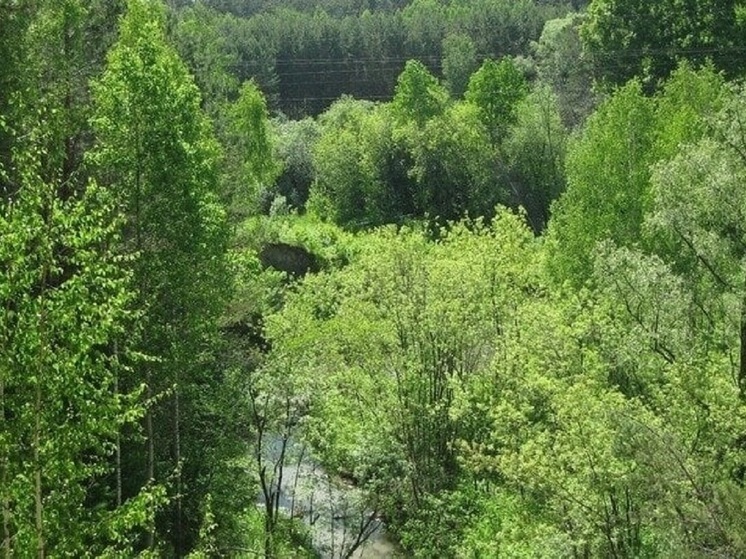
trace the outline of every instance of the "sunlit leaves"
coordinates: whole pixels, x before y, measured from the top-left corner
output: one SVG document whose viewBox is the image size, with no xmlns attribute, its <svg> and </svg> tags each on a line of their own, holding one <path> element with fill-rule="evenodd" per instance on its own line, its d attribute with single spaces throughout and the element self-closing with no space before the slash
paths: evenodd
<svg viewBox="0 0 746 559">
<path fill-rule="evenodd" d="M 396 118 L 402 123 L 410 122 L 418 126 L 422 125 L 429 119 L 441 113 L 447 104 L 448 98 L 446 90 L 421 62 L 409 60 L 398 79 L 392 106 Z"/>
<path fill-rule="evenodd" d="M 471 77 L 465 95 L 465 99 L 479 108 L 480 115 L 495 142 L 500 141 L 508 126 L 514 123 L 516 105 L 528 93 L 528 88 L 525 78 L 511 58 L 504 58 L 498 62 L 488 59 L 482 65 Z"/>
<path fill-rule="evenodd" d="M 629 244 L 639 241 L 645 209 L 649 207 L 649 166 L 652 162 L 650 152 L 653 139 L 653 109 L 651 100 L 643 96 L 639 83 L 630 82 L 602 105 L 588 121 L 581 135 L 568 147 L 567 172 L 567 189 L 563 197 L 555 204 L 550 234 L 558 246 L 552 250 L 552 264 L 561 278 L 580 284 L 590 276 L 592 250 L 598 241 L 609 238 L 620 244 Z"/>
<path fill-rule="evenodd" d="M 143 335 L 137 348 L 154 359 L 137 367 L 126 379 L 128 383 L 145 384 L 152 407 L 148 410 L 145 449 L 134 443 L 126 465 L 130 486 L 171 478 L 169 485 L 173 515 L 164 515 L 157 523 L 172 526 L 163 530 L 178 554 L 184 553 L 194 535 L 185 517 L 197 515 L 206 487 L 193 482 L 215 457 L 204 451 L 208 444 L 217 451 L 221 439 L 205 429 L 200 422 L 211 416 L 204 387 L 214 385 L 214 362 L 217 321 L 230 286 L 224 256 L 227 238 L 224 211 L 217 199 L 219 149 L 202 109 L 200 93 L 180 58 L 166 40 L 163 7 L 145 0 L 131 0 L 121 23 L 118 41 L 109 53 L 107 67 L 94 85 L 95 103 L 94 127 L 98 142 L 91 159 L 102 181 L 117 195 L 125 220 L 121 248 L 132 257 L 131 268 Z M 236 110 L 237 122 L 249 126 L 262 121 L 264 107 L 255 89 L 249 86 Z M 246 174 L 255 180 L 264 170 L 251 167 Z M 255 149 L 244 142 L 238 148 Z"/>
<path fill-rule="evenodd" d="M 410 506 L 456 484 L 458 470 L 455 441 L 462 429 L 471 429 L 475 418 L 451 413 L 460 389 L 486 370 L 499 353 L 495 337 L 510 326 L 513 309 L 524 292 L 538 284 L 535 240 L 521 218 L 502 209 L 492 226 L 476 223 L 455 225 L 435 244 L 418 230 L 384 230 L 363 236 L 355 260 L 342 270 L 307 279 L 298 294 L 290 298 L 282 312 L 270 319 L 267 330 L 274 346 L 270 359 L 292 360 L 294 375 L 307 376 L 314 384 L 305 431 L 325 460 L 342 470 L 352 473 L 386 503 L 392 483 Z"/>
<path fill-rule="evenodd" d="M 13 161 L 16 174 L 22 178 L 15 196 L 0 207 L 0 260 L 3 272 L 0 278 L 0 299 L 4 308 L 0 318 L 0 499 L 4 528 L 12 538 L 11 550 L 23 556 L 42 545 L 54 553 L 77 554 L 83 547 L 97 554 L 110 545 L 127 549 L 126 540 L 110 539 L 108 529 L 119 521 L 119 512 L 109 498 L 106 477 L 111 471 L 111 458 L 119 430 L 140 418 L 143 411 L 131 395 L 116 392 L 117 377 L 132 363 L 131 347 L 137 335 L 130 276 L 121 266 L 121 256 L 110 248 L 117 243 L 121 220 L 111 193 L 91 182 L 78 197 L 63 200 L 58 197 L 58 185 L 45 182 L 40 175 L 39 153 L 30 148 L 16 151 Z M 108 505 L 100 509 L 84 506 L 90 498 Z M 33 495 L 46 495 L 40 508 Z M 122 537 L 131 535 L 135 522 Z"/>
</svg>

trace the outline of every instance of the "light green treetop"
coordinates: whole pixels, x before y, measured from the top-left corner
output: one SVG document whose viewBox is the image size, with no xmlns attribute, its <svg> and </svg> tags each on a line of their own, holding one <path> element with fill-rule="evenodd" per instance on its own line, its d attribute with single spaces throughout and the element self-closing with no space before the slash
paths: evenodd
<svg viewBox="0 0 746 559">
<path fill-rule="evenodd" d="M 489 59 L 471 76 L 465 96 L 466 100 L 478 107 L 482 118 L 485 124 L 489 129 L 494 141 L 499 142 L 509 126 L 515 122 L 515 108 L 518 102 L 525 97 L 528 92 L 528 88 L 525 78 L 514 62 L 509 58 L 504 58 L 499 62 Z"/>
<path fill-rule="evenodd" d="M 447 104 L 448 96 L 446 91 L 422 63 L 415 60 L 409 60 L 398 79 L 392 106 L 397 119 L 403 122 L 413 122 L 420 127 L 429 119 L 441 113 Z"/>
</svg>

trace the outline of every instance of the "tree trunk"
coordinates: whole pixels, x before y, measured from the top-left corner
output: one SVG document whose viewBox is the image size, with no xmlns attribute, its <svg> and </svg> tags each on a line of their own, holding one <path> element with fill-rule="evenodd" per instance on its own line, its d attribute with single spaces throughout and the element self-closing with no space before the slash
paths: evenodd
<svg viewBox="0 0 746 559">
<path fill-rule="evenodd" d="M 175 538 L 176 556 L 181 558 L 184 554 L 183 534 L 182 525 L 182 475 L 180 429 L 180 406 L 179 381 L 179 375 L 177 370 L 176 377 L 176 383 L 174 389 L 174 454 L 176 469 L 176 507 Z"/>
<path fill-rule="evenodd" d="M 741 301 L 741 320 L 739 336 L 741 344 L 741 359 L 738 365 L 738 392 L 741 398 L 741 401 L 746 401 L 746 293 Z"/>
<path fill-rule="evenodd" d="M 146 412 L 145 420 L 147 443 L 147 483 L 152 485 L 155 481 L 155 460 L 154 437 L 153 420 L 151 406 L 153 397 L 152 382 L 152 374 L 148 366 L 146 377 L 146 396 L 148 404 L 148 408 Z M 147 542 L 147 548 L 152 551 L 155 547 L 155 526 L 152 522 L 148 529 Z"/>
<path fill-rule="evenodd" d="M 42 383 L 44 370 L 47 359 L 46 324 L 46 290 L 49 279 L 50 262 L 46 261 L 42 265 L 39 285 L 40 289 L 39 300 L 40 309 L 39 324 L 39 351 L 37 363 L 34 409 L 35 413 L 33 437 L 34 478 L 35 516 L 35 527 L 37 538 L 37 559 L 44 559 L 45 555 L 43 497 L 42 476 L 42 463 L 41 456 L 43 399 L 42 394 Z M 47 239 L 51 239 L 51 218 L 48 214 L 45 218 L 47 229 Z M 50 214 L 52 209 L 47 209 Z"/>
<path fill-rule="evenodd" d="M 121 433 L 121 428 L 118 426 L 117 431 L 115 445 L 115 464 L 116 486 L 116 506 L 118 510 L 122 505 L 122 478 Z M 115 395 L 118 396 L 119 392 L 119 377 L 117 372 L 114 378 L 114 387 Z"/>
<path fill-rule="evenodd" d="M 10 519 L 10 508 L 9 495 L 3 492 L 2 499 L 2 513 L 3 535 L 3 547 L 5 559 L 11 559 Z M 7 488 L 8 466 L 8 456 L 4 453 L 0 467 L 2 470 L 0 477 L 0 487 Z M 5 424 L 5 395 L 4 382 L 0 379 L 0 425 Z"/>
<path fill-rule="evenodd" d="M 152 368 L 146 364 L 145 369 L 146 396 L 145 427 L 147 442 L 147 484 L 152 485 L 155 481 L 155 451 L 152 407 L 154 394 Z M 135 141 L 137 152 L 136 160 L 134 194 L 134 214 L 132 218 L 134 223 L 135 254 L 141 255 L 143 250 L 143 241 L 141 227 L 141 194 L 142 172 L 140 166 L 143 157 L 141 151 L 141 136 L 138 126 L 135 130 Z M 152 521 L 147 534 L 147 548 L 152 551 L 155 547 L 155 525 Z M 138 286 L 139 296 L 144 297 L 146 290 L 142 276 Z"/>
<path fill-rule="evenodd" d="M 35 403 L 34 448 L 34 455 L 35 471 L 34 482 L 35 504 L 35 525 L 37 537 L 37 558 L 44 559 L 45 555 L 45 550 L 43 526 L 43 510 L 42 487 L 42 471 L 40 455 L 41 435 L 41 421 L 42 403 L 40 379 L 37 380 Z M 40 367 L 43 366 L 40 362 Z"/>
</svg>

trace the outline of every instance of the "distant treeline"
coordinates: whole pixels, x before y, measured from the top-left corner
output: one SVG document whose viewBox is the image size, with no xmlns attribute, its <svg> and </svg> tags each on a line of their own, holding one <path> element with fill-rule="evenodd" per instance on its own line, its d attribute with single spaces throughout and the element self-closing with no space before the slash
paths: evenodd
<svg viewBox="0 0 746 559">
<path fill-rule="evenodd" d="M 195 72 L 203 91 L 230 90 L 231 86 L 253 77 L 270 101 L 270 106 L 294 117 L 321 112 L 343 94 L 370 100 L 387 100 L 392 97 L 396 79 L 409 59 L 419 59 L 434 74 L 442 76 L 446 58 L 472 72 L 484 59 L 528 55 L 532 41 L 538 41 L 546 21 L 567 15 L 583 2 L 539 2 L 532 0 L 486 0 L 443 2 L 432 0 L 337 1 L 309 2 L 299 0 L 292 2 L 240 2 L 234 1 L 176 2 L 177 22 L 174 33 L 181 52 Z"/>
</svg>

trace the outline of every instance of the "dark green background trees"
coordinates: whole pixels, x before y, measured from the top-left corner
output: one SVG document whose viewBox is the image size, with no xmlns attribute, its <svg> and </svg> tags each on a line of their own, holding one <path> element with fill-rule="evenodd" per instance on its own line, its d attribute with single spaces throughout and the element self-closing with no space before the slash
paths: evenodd
<svg viewBox="0 0 746 559">
<path fill-rule="evenodd" d="M 293 117 L 318 114 L 342 94 L 373 100 L 390 99 L 398 76 L 409 59 L 418 59 L 439 76 L 451 64 L 449 83 L 454 81 L 453 70 L 458 67 L 463 82 L 473 67 L 487 57 L 498 59 L 506 55 L 528 54 L 531 41 L 538 40 L 545 21 L 566 13 L 567 7 L 529 1 L 483 0 L 477 2 L 418 1 L 414 2 L 259 3 L 255 8 L 246 3 L 232 7 L 211 1 L 177 9 L 176 35 L 178 48 L 196 75 L 199 85 L 210 83 L 209 89 L 228 85 L 223 72 L 226 68 L 240 83 L 253 77 L 272 102 L 272 106 Z M 459 47 L 462 53 L 456 58 L 455 37 L 466 47 Z M 453 91 L 462 92 L 463 84 Z"/>
</svg>

